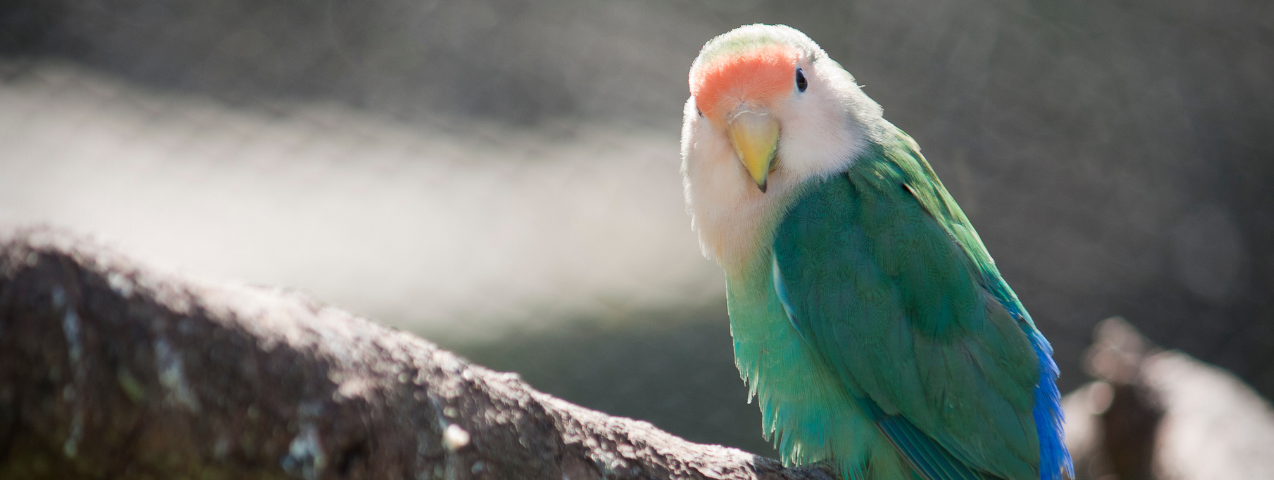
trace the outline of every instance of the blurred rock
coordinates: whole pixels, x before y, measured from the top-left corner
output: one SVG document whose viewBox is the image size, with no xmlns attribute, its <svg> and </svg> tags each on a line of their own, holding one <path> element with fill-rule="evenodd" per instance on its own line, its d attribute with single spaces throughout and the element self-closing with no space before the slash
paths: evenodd
<svg viewBox="0 0 1274 480">
<path fill-rule="evenodd" d="M 1086 354 L 1090 374 L 1100 379 L 1081 388 L 1062 399 L 1067 419 L 1067 443 L 1075 462 L 1076 479 L 1126 480 L 1265 479 L 1274 478 L 1274 458 L 1269 453 L 1274 441 L 1274 411 L 1268 403 L 1228 371 L 1200 362 L 1181 352 L 1157 350 L 1122 318 L 1115 317 L 1100 323 L 1095 332 L 1096 341 Z"/>
</svg>

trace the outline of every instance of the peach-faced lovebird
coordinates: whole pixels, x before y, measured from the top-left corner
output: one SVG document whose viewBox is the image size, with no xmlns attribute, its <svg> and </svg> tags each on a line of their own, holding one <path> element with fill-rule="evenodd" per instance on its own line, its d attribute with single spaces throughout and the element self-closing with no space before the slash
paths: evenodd
<svg viewBox="0 0 1274 480">
<path fill-rule="evenodd" d="M 737 365 L 763 413 L 763 433 L 774 440 L 787 464 L 832 460 L 846 479 L 1058 479 L 1070 474 L 1070 459 L 1063 442 L 1062 414 L 1051 347 L 1000 273 L 967 217 L 953 200 L 910 137 L 882 117 L 882 108 L 860 90 L 853 77 L 803 33 L 785 26 L 754 25 L 741 27 L 708 41 L 691 67 L 681 144 L 686 201 L 703 250 L 718 261 L 726 274 L 728 307 Z"/>
</svg>

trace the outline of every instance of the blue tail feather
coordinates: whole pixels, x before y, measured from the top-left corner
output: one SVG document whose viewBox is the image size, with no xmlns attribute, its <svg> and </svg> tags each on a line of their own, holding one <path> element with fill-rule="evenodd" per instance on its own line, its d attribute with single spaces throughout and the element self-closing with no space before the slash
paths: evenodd
<svg viewBox="0 0 1274 480">
<path fill-rule="evenodd" d="M 1032 412 L 1039 438 L 1040 452 L 1040 480 L 1060 480 L 1064 478 L 1074 478 L 1072 461 L 1064 441 L 1064 420 L 1060 402 L 1060 395 L 1055 382 L 1059 371 L 1052 357 L 1052 348 L 1042 334 L 1034 330 L 1027 333 L 1039 361 L 1040 378 L 1034 391 L 1034 404 Z"/>
</svg>

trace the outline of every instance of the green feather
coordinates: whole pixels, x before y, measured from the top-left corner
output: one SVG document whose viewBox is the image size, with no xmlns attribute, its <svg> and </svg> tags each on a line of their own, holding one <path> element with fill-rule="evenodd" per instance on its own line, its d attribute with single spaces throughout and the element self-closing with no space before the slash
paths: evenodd
<svg viewBox="0 0 1274 480">
<path fill-rule="evenodd" d="M 844 172 L 810 182 L 775 229 L 773 248 L 759 253 L 742 274 L 728 276 L 730 318 L 739 370 L 760 402 L 765 433 L 774 435 L 785 462 L 797 464 L 835 458 L 846 478 L 1025 478 L 1038 478 L 1039 445 L 1031 410 L 1038 365 L 1024 329 L 1035 330 L 1016 297 L 1004 283 L 979 238 L 908 136 L 887 123 L 879 139 Z"/>
</svg>

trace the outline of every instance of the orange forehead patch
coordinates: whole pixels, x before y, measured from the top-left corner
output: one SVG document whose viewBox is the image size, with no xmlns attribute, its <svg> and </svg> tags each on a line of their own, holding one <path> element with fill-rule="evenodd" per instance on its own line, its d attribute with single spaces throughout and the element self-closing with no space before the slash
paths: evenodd
<svg viewBox="0 0 1274 480">
<path fill-rule="evenodd" d="M 707 117 L 719 120 L 733 108 L 743 102 L 767 103 L 774 98 L 791 91 L 794 86 L 794 74 L 797 63 L 798 53 L 795 49 L 780 44 L 750 51 L 739 55 L 724 56 L 692 70 L 690 78 L 690 90 L 697 106 Z"/>
</svg>

